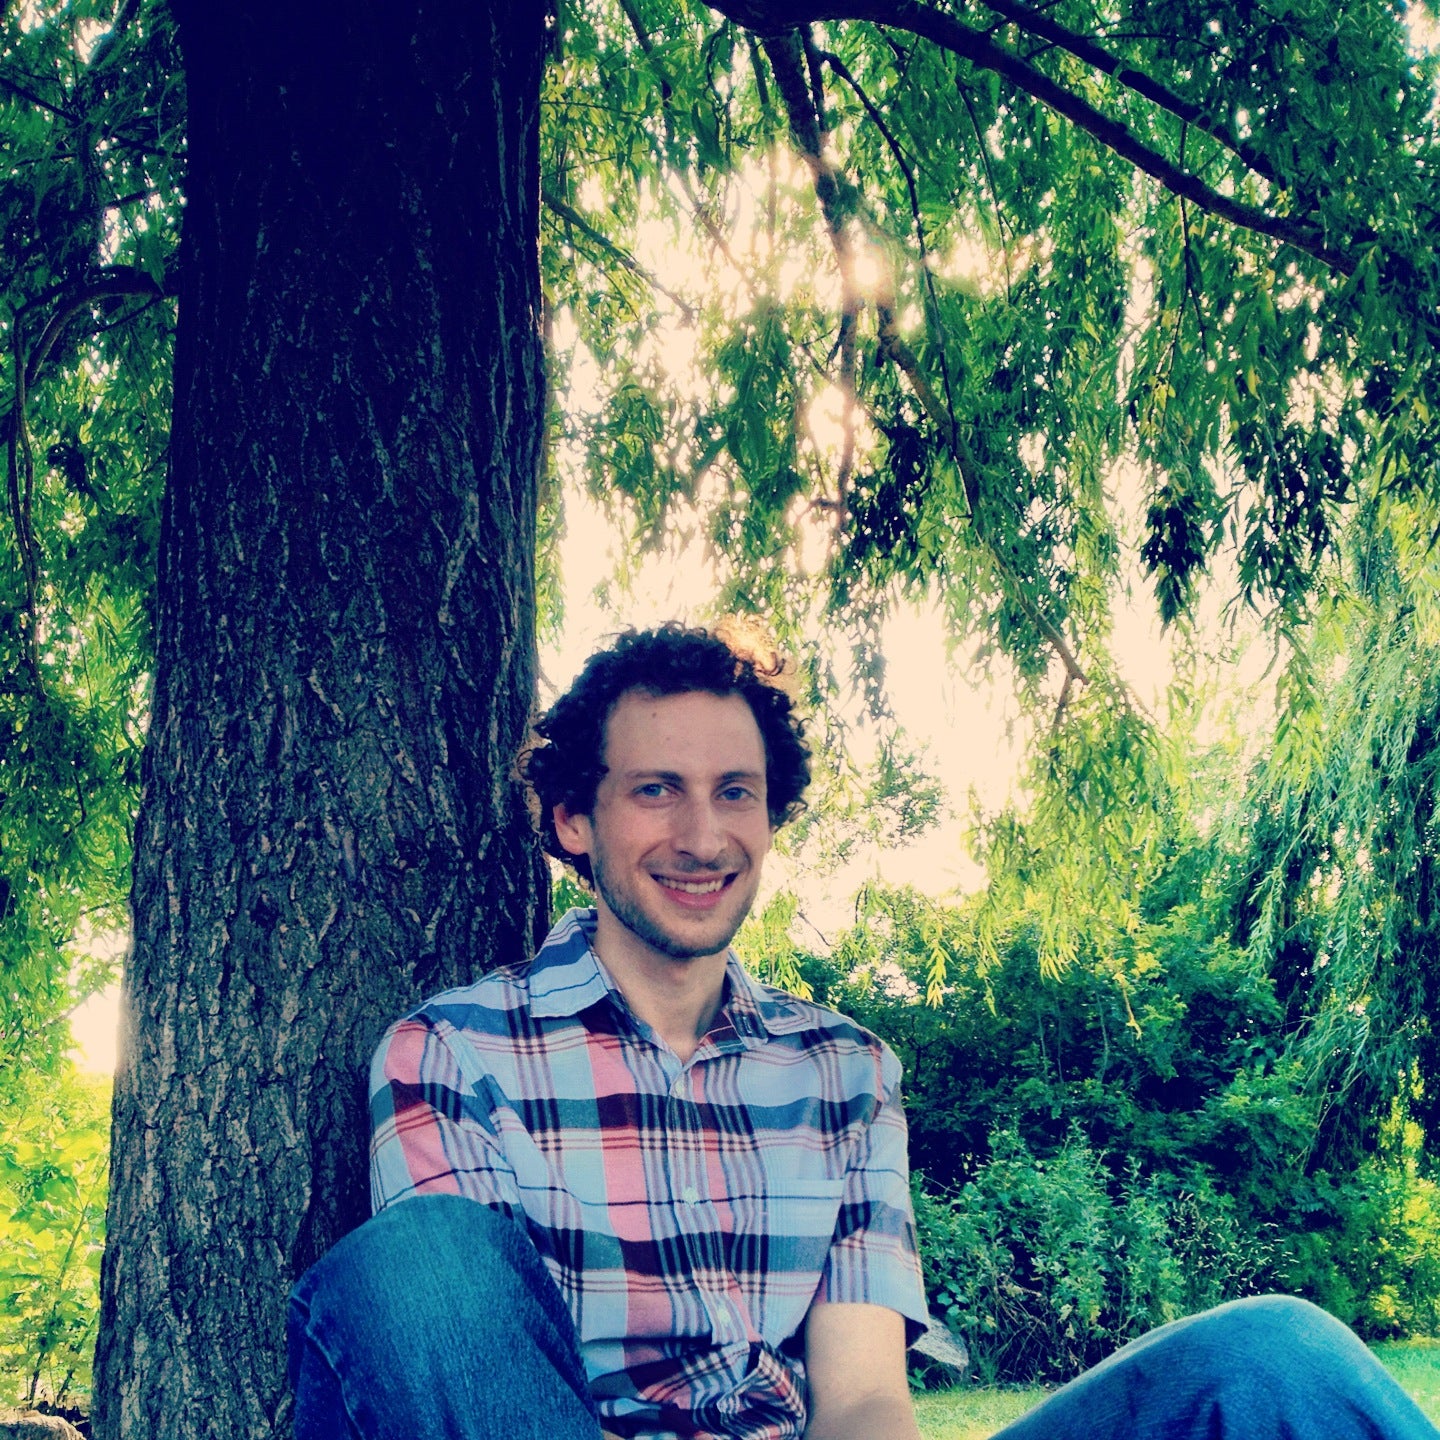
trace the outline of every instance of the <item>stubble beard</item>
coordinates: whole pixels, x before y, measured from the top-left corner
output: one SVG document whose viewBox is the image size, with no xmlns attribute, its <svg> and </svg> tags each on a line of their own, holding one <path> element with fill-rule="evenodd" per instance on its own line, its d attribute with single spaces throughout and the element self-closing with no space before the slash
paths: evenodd
<svg viewBox="0 0 1440 1440">
<path fill-rule="evenodd" d="M 651 949 L 676 961 L 687 961 L 712 955 L 727 949 L 749 912 L 753 900 L 744 906 L 727 932 L 715 943 L 707 942 L 702 945 L 687 944 L 667 932 L 624 892 L 607 884 L 604 864 L 598 854 L 591 854 L 592 883 L 597 894 L 617 921 Z M 707 872 L 698 872 L 696 878 L 701 878 Z"/>
</svg>

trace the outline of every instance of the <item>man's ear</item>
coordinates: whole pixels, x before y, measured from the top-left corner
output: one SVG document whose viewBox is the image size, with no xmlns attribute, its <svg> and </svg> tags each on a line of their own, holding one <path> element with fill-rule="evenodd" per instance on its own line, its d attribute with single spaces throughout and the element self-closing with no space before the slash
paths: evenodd
<svg viewBox="0 0 1440 1440">
<path fill-rule="evenodd" d="M 584 814 L 572 813 L 564 803 L 558 803 L 552 807 L 552 818 L 557 838 L 564 849 L 572 855 L 590 855 L 592 847 L 592 830 L 590 817 Z"/>
</svg>

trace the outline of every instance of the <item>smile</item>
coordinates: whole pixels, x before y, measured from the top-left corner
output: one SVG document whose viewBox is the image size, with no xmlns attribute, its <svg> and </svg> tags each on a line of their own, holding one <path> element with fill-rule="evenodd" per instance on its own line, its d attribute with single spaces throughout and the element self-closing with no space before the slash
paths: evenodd
<svg viewBox="0 0 1440 1440">
<path fill-rule="evenodd" d="M 652 876 L 655 880 L 666 888 L 692 895 L 703 895 L 715 893 L 725 887 L 728 882 L 724 877 L 703 881 L 688 881 L 657 876 Z"/>
</svg>

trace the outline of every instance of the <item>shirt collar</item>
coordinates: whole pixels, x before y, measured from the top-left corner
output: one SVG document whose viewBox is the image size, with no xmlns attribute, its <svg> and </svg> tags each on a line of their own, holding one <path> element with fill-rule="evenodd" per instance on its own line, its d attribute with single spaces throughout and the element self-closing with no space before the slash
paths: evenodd
<svg viewBox="0 0 1440 1440">
<path fill-rule="evenodd" d="M 531 963 L 529 974 L 530 1010 L 537 1017 L 571 1017 L 616 993 L 613 984 L 600 965 L 591 947 L 596 921 L 596 910 L 577 908 L 569 911 L 553 926 Z"/>
<path fill-rule="evenodd" d="M 628 1010 L 617 986 L 597 958 L 591 945 L 596 923 L 595 908 L 571 909 L 552 928 L 532 962 L 529 971 L 530 1010 L 537 1018 L 574 1017 L 604 999 Z M 762 985 L 745 971 L 732 949 L 726 957 L 727 999 L 710 1033 L 714 1036 L 728 1021 L 736 1036 L 748 1046 L 764 1041 L 768 1035 L 785 1033 L 796 1028 L 796 1003 L 784 993 Z"/>
</svg>

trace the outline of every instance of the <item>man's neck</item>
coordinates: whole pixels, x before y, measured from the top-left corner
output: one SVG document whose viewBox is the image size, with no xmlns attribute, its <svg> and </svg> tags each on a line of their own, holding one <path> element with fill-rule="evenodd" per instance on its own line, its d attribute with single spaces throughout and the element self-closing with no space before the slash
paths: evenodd
<svg viewBox="0 0 1440 1440">
<path fill-rule="evenodd" d="M 640 942 L 601 909 L 592 947 L 637 1018 L 652 1028 L 683 1062 L 687 1062 L 710 1028 L 723 1003 L 728 949 L 713 955 L 683 959 L 669 957 Z"/>
</svg>

